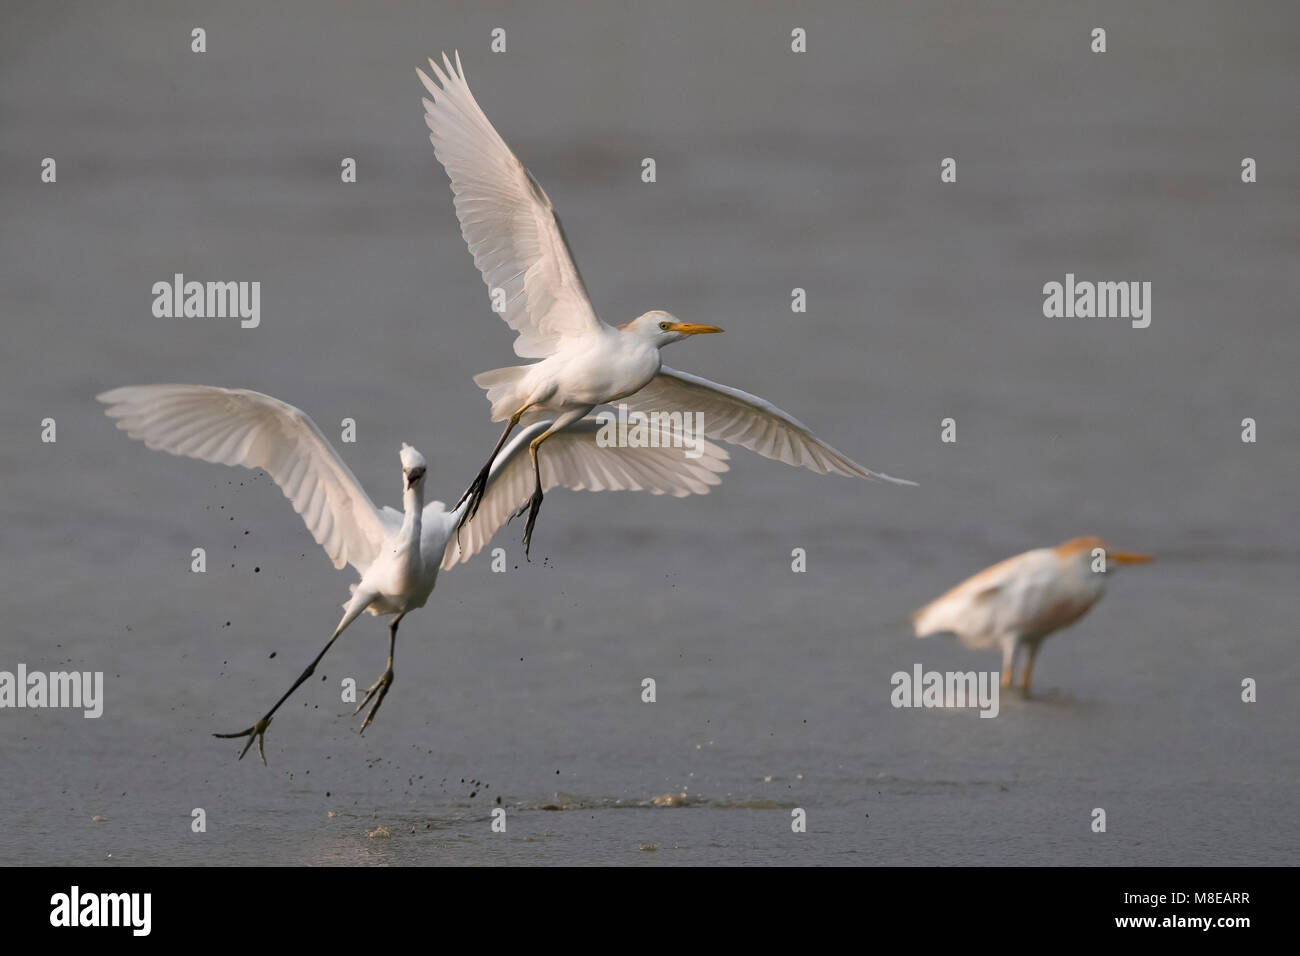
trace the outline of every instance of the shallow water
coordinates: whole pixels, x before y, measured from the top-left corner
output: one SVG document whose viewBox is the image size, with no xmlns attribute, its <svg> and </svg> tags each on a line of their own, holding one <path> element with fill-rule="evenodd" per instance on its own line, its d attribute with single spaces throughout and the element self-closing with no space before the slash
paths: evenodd
<svg viewBox="0 0 1300 956">
<path fill-rule="evenodd" d="M 18 7 L 0 38 L 4 350 L 0 352 L 5 608 L 0 668 L 104 670 L 105 712 L 0 710 L 0 861 L 8 863 L 1192 863 L 1294 863 L 1297 748 L 1296 330 L 1296 10 L 1287 4 L 1109 4 L 1093 12 L 903 4 L 628 9 L 550 4 L 465 13 L 295 5 L 136 9 Z M 657 306 L 728 332 L 673 347 L 668 363 L 765 395 L 866 465 L 921 482 L 913 489 L 818 477 L 736 450 L 725 483 L 707 498 L 551 494 L 525 566 L 514 525 L 499 536 L 511 569 L 496 575 L 482 559 L 444 575 L 428 607 L 402 625 L 394 689 L 365 738 L 337 694 L 342 676 L 367 686 L 384 666 L 386 631 L 371 618 L 357 623 L 273 724 L 267 769 L 209 733 L 244 727 L 280 694 L 329 635 L 348 589 L 267 478 L 152 453 L 115 431 L 92 396 L 114 385 L 172 380 L 257 388 L 303 407 L 334 437 L 344 416 L 358 421 L 344 457 L 379 503 L 399 504 L 398 444 L 422 448 L 438 495 L 456 497 L 497 435 L 471 374 L 510 362 L 510 332 L 490 314 L 422 124 L 414 65 L 441 48 L 460 48 L 477 98 L 559 207 L 598 310 L 615 323 Z M 908 635 L 909 612 L 993 560 L 1083 533 L 1160 558 L 1119 577 L 1093 613 L 1045 646 L 1033 701 L 1003 698 L 999 717 L 890 706 L 893 671 L 997 669 L 998 657 Z M 261 327 L 152 317 L 150 286 L 175 274 L 263 282 Z M 1043 318 L 1041 288 L 1066 276 L 1153 282 L 1152 324 Z M 1108 26 L 1110 53 L 1087 53 L 1094 23 Z M 788 53 L 792 25 L 809 29 L 809 53 Z M 38 182 L 39 157 L 58 158 L 57 185 Z M 340 157 L 358 158 L 358 184 L 338 183 Z M 489 29 L 504 25 L 509 53 L 487 53 Z M 942 157 L 958 158 L 958 184 L 938 184 Z M 188 52 L 192 26 L 207 27 L 209 53 Z M 1242 185 L 1239 161 L 1257 157 L 1261 182 Z M 189 573 L 191 548 L 207 548 L 208 573 Z M 1240 702 L 1242 678 L 1259 680 L 1259 703 Z M 808 290 L 808 314 L 789 312 L 794 286 Z M 658 182 L 640 183 L 642 157 L 656 157 Z M 37 440 L 44 417 L 57 419 L 57 444 Z M 940 443 L 939 420 L 952 416 L 959 441 Z M 1240 442 L 1242 418 L 1257 419 L 1259 441 Z M 791 573 L 791 549 L 807 549 L 807 573 Z M 1108 833 L 1089 831 L 1094 807 L 1106 808 Z M 491 832 L 493 807 L 507 808 L 507 833 Z M 642 678 L 657 680 L 657 703 L 641 703 Z M 207 832 L 190 832 L 193 809 L 206 810 Z"/>
</svg>

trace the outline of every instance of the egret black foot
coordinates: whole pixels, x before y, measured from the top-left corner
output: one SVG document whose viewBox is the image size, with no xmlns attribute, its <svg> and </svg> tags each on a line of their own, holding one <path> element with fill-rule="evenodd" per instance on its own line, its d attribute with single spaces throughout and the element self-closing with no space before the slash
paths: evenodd
<svg viewBox="0 0 1300 956">
<path fill-rule="evenodd" d="M 374 703 L 361 726 L 360 733 L 364 732 L 374 719 L 393 681 L 394 673 L 390 666 L 384 673 L 367 691 L 364 698 L 354 711 L 354 716 L 358 713 L 374 698 Z"/>
<path fill-rule="evenodd" d="M 490 471 L 490 463 L 483 467 L 457 504 L 456 508 L 468 500 L 468 504 L 457 525 L 457 533 L 461 527 L 475 516 L 484 496 Z"/>
<path fill-rule="evenodd" d="M 267 764 L 263 745 L 265 733 L 272 719 L 264 717 L 253 726 L 241 732 L 227 734 L 213 733 L 214 738 L 233 739 L 243 737 L 249 737 L 248 742 L 241 752 L 239 759 L 243 759 L 252 745 L 256 741 L 260 758 L 265 766 Z"/>
<path fill-rule="evenodd" d="M 531 561 L 529 554 L 532 534 L 543 499 L 543 494 L 539 488 L 534 491 L 530 500 L 528 514 L 528 518 L 523 539 L 526 560 Z"/>
</svg>

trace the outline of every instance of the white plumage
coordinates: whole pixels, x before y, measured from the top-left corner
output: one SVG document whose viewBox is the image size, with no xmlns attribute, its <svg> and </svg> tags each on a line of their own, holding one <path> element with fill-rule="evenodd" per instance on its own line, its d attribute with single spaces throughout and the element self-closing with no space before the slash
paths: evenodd
<svg viewBox="0 0 1300 956">
<path fill-rule="evenodd" d="M 517 159 L 489 121 L 467 86 L 457 53 L 455 68 L 444 56 L 445 72 L 430 59 L 430 65 L 442 86 L 435 85 L 423 71 L 416 70 L 434 100 L 425 99 L 426 120 L 435 154 L 449 174 L 462 234 L 490 292 L 503 290 L 505 303 L 503 318 L 518 334 L 513 350 L 521 357 L 543 357 L 555 352 L 563 340 L 596 332 L 600 326 L 550 200 L 536 180 Z"/>
<path fill-rule="evenodd" d="M 97 396 L 120 429 L 152 449 L 217 463 L 265 470 L 282 490 L 337 568 L 350 563 L 360 575 L 333 636 L 309 668 L 261 721 L 238 735 L 256 739 L 261 753 L 263 735 L 273 713 L 305 678 L 343 630 L 364 611 L 377 615 L 397 615 L 390 626 L 390 666 L 357 709 L 375 699 L 361 730 L 370 724 L 392 680 L 392 652 L 398 623 L 406 613 L 425 605 L 441 568 L 449 568 L 478 552 L 531 494 L 531 469 L 523 454 L 526 445 L 550 425 L 540 421 L 523 430 L 498 458 L 488 479 L 483 508 L 456 533 L 466 505 L 449 513 L 441 501 L 424 502 L 425 459 L 415 448 L 403 444 L 400 453 L 403 475 L 403 511 L 377 507 L 315 423 L 300 409 L 256 391 L 193 385 L 145 385 L 114 389 Z M 641 490 L 677 496 L 707 493 L 727 468 L 727 452 L 709 441 L 697 443 L 698 457 L 687 457 L 679 439 L 676 447 L 603 447 L 597 442 L 598 424 L 592 419 L 565 430 L 550 449 L 541 478 L 546 488 L 560 486 L 580 490 Z"/>
<path fill-rule="evenodd" d="M 547 448 L 547 455 L 540 461 L 543 491 L 556 487 L 592 491 L 629 490 L 676 497 L 708 493 L 710 487 L 720 482 L 719 474 L 728 470 L 728 452 L 711 442 L 703 441 L 700 458 L 686 458 L 681 448 L 600 446 L 595 438 L 601 426 L 595 418 L 586 418 L 563 430 Z M 468 503 L 462 503 L 449 519 L 449 538 L 441 567 L 446 569 L 466 560 L 483 548 L 497 530 L 527 502 L 532 492 L 533 476 L 526 452 L 527 444 L 550 425 L 543 420 L 521 431 L 498 457 L 478 513 L 455 534 L 455 521 Z"/>
<path fill-rule="evenodd" d="M 965 646 L 980 649 L 1000 647 L 1003 655 L 1001 686 L 1010 687 L 1016 659 L 1022 647 L 1029 651 L 1020 686 L 1027 695 L 1035 659 L 1045 637 L 1074 623 L 1096 603 L 1104 592 L 1106 577 L 1112 565 L 1150 562 L 1149 556 L 1122 552 L 1109 552 L 1101 538 L 1083 536 L 1054 547 L 1031 550 L 999 562 L 960 583 L 912 615 L 916 637 L 953 632 Z"/>
<path fill-rule="evenodd" d="M 372 562 L 390 528 L 350 470 L 310 418 L 295 407 L 258 392 L 190 385 L 150 385 L 118 388 L 99 395 L 98 400 L 111 406 L 105 412 L 120 421 L 117 426 L 152 449 L 226 465 L 263 469 L 284 492 L 337 569 L 351 563 L 360 572 Z"/>
<path fill-rule="evenodd" d="M 514 352 L 540 362 L 482 372 L 474 381 L 487 390 L 494 420 L 508 423 L 487 463 L 466 492 L 466 521 L 477 512 L 492 463 L 514 426 L 548 416 L 552 426 L 531 441 L 530 450 L 536 459 L 538 446 L 600 405 L 625 400 L 631 410 L 703 413 L 704 432 L 709 438 L 736 443 L 767 457 L 818 472 L 912 484 L 866 469 L 813 435 L 801 422 L 759 397 L 661 366 L 660 349 L 689 335 L 723 331 L 714 326 L 680 322 L 664 311 L 651 311 L 615 328 L 597 318 L 550 199 L 497 133 L 470 91 L 458 55 L 454 64 L 444 54 L 442 62 L 428 61 L 434 78 L 416 69 L 430 97 L 423 100 L 431 142 L 450 179 L 463 236 L 506 323 L 518 333 Z M 524 537 L 526 553 L 544 489 L 537 476 Z"/>
</svg>

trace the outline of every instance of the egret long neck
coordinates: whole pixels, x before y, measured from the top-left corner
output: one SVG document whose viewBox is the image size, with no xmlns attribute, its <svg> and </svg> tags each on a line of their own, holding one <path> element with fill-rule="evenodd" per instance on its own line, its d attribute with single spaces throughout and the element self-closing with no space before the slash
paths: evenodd
<svg viewBox="0 0 1300 956">
<path fill-rule="evenodd" d="M 419 481 L 413 486 L 407 487 L 403 495 L 404 517 L 403 523 L 400 533 L 400 537 L 403 543 L 417 546 L 412 549 L 417 556 L 419 552 L 418 544 L 420 540 L 422 531 L 422 514 L 424 507 L 424 496 L 423 481 Z"/>
</svg>

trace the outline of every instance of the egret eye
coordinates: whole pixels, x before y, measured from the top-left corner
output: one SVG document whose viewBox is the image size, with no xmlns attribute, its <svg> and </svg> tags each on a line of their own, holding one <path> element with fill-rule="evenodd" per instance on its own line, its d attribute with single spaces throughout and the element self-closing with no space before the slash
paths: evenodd
<svg viewBox="0 0 1300 956">
<path fill-rule="evenodd" d="M 666 321 L 659 322 L 659 328 L 663 331 L 669 331 L 671 327 L 670 323 Z"/>
</svg>

